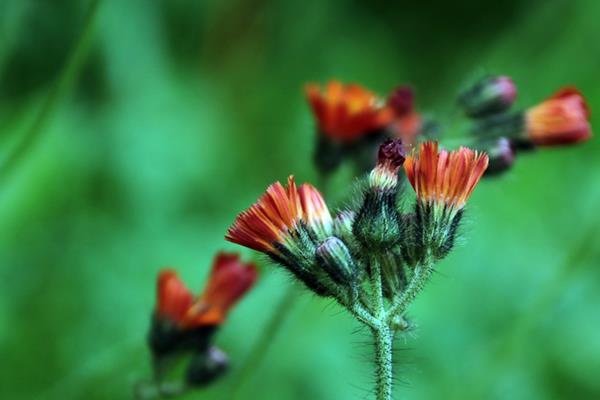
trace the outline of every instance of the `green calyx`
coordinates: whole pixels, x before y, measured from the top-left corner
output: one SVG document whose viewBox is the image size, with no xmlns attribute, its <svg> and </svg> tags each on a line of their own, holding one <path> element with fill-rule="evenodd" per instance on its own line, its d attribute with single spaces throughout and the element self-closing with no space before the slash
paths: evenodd
<svg viewBox="0 0 600 400">
<path fill-rule="evenodd" d="M 317 262 L 328 274 L 336 283 L 344 285 L 352 285 L 357 276 L 356 266 L 349 250 L 342 240 L 336 237 L 329 237 L 317 248 L 316 253 Z"/>
<path fill-rule="evenodd" d="M 396 201 L 397 191 L 368 190 L 365 194 L 363 203 L 357 215 L 353 228 L 353 233 L 356 239 L 365 250 L 376 252 L 391 250 L 395 246 L 399 244 L 401 240 L 401 216 L 397 208 Z"/>
</svg>

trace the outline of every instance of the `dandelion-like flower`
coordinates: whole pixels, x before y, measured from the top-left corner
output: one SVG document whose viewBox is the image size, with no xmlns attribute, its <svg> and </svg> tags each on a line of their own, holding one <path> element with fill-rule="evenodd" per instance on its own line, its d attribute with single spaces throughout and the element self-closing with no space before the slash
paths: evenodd
<svg viewBox="0 0 600 400">
<path fill-rule="evenodd" d="M 368 90 L 356 84 L 349 84 L 345 85 L 337 81 L 330 81 L 323 90 L 318 84 L 308 84 L 305 90 L 307 98 L 317 122 L 321 134 L 336 142 L 344 143 L 353 142 L 370 133 L 375 133 L 384 128 L 393 120 L 394 116 L 393 110 Z"/>
<path fill-rule="evenodd" d="M 265 194 L 252 206 L 238 215 L 226 236 L 227 240 L 264 253 L 287 269 L 317 294 L 326 296 L 331 293 L 327 286 L 327 280 L 324 271 L 315 270 L 316 261 L 315 252 L 320 243 L 333 233 L 333 219 L 322 196 L 316 188 L 309 184 L 304 184 L 297 188 L 294 178 L 290 176 L 286 187 L 277 182 L 269 186 Z"/>
<path fill-rule="evenodd" d="M 406 158 L 404 165 L 407 176 L 417 195 L 418 201 L 448 208 L 456 212 L 463 208 L 487 167 L 489 158 L 486 154 L 462 147 L 458 150 L 449 152 L 445 150 L 438 151 L 438 143 L 429 141 L 420 145 L 419 152 Z"/>
<path fill-rule="evenodd" d="M 181 354 L 191 354 L 192 358 L 186 370 L 185 381 L 188 386 L 202 386 L 216 379 L 226 371 L 228 366 L 228 357 L 212 344 L 214 334 L 223 323 L 229 311 L 253 285 L 257 277 L 257 270 L 254 264 L 241 262 L 237 254 L 219 253 L 215 258 L 205 289 L 199 296 L 195 297 L 181 280 L 174 269 L 164 269 L 159 273 L 157 281 L 157 303 L 154 311 L 148 338 L 148 343 L 153 355 L 153 364 L 155 376 L 159 379 L 172 365 L 171 360 Z"/>
<path fill-rule="evenodd" d="M 406 158 L 404 165 L 406 174 L 417 195 L 417 204 L 412 226 L 408 227 L 413 240 L 404 244 L 404 252 L 408 260 L 419 262 L 428 258 L 440 259 L 446 256 L 454 245 L 455 237 L 462 215 L 462 211 L 468 199 L 488 166 L 488 158 L 486 154 L 462 147 L 455 151 L 438 150 L 438 142 L 426 142 L 421 144 L 419 152 Z"/>
<path fill-rule="evenodd" d="M 576 143 L 584 141 L 590 138 L 591 134 L 591 129 L 589 121 L 590 113 L 589 109 L 583 96 L 576 88 L 568 87 L 560 90 L 548 99 L 540 104 L 527 110 L 525 114 L 526 129 L 525 132 L 527 136 L 534 144 L 544 146 L 559 145 Z"/>
<path fill-rule="evenodd" d="M 196 297 L 191 293 L 173 269 L 166 269 L 160 272 L 157 281 L 157 298 L 156 315 L 158 319 L 165 321 L 183 330 L 204 326 L 216 326 L 222 324 L 233 305 L 250 289 L 257 277 L 257 271 L 254 264 L 241 262 L 238 255 L 226 253 L 219 253 L 215 258 L 206 288 L 200 296 Z"/>
<path fill-rule="evenodd" d="M 294 178 L 290 175 L 286 188 L 279 181 L 268 187 L 265 194 L 253 205 L 247 210 L 239 214 L 226 236 L 227 240 L 264 253 L 281 257 L 285 257 L 285 250 L 293 252 L 300 230 L 305 230 L 318 237 L 326 238 L 331 232 L 333 223 L 331 215 L 320 192 L 310 184 L 304 184 L 297 188 Z"/>
</svg>

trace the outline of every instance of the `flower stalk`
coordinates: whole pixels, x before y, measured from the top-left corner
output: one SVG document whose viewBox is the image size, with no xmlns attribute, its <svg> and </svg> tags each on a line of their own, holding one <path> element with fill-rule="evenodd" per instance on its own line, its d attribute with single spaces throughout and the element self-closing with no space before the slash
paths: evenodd
<svg viewBox="0 0 600 400">
<path fill-rule="evenodd" d="M 403 144 L 398 140 L 384 142 L 379 150 L 378 163 L 367 177 L 367 184 L 363 186 L 362 203 L 356 209 L 344 210 L 333 217 L 317 188 L 307 184 L 297 186 L 293 177 L 289 178 L 286 187 L 279 183 L 271 185 L 257 203 L 240 214 L 225 237 L 233 242 L 265 253 L 317 295 L 333 299 L 346 309 L 361 323 L 367 326 L 373 334 L 377 400 L 391 400 L 393 389 L 392 349 L 394 336 L 409 329 L 411 325 L 405 318 L 406 311 L 429 280 L 437 263 L 451 251 L 466 202 L 487 167 L 487 155 L 464 148 L 450 152 L 438 149 L 438 143 L 426 142 L 417 151 L 407 157 Z M 405 213 L 400 209 L 398 199 L 402 185 L 399 181 L 402 167 L 417 196 L 414 212 Z"/>
</svg>

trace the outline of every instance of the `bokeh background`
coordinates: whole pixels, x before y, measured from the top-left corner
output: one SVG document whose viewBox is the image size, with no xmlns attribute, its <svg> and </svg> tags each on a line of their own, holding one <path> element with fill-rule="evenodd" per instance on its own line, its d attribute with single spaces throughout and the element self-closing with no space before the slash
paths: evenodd
<svg viewBox="0 0 600 400">
<path fill-rule="evenodd" d="M 315 128 L 302 94 L 303 83 L 334 78 L 360 82 L 384 94 L 398 83 L 413 83 L 420 109 L 430 111 L 449 126 L 446 135 L 459 137 L 451 122 L 460 116 L 453 102 L 458 87 L 484 71 L 509 74 L 519 86 L 519 106 L 533 105 L 566 83 L 580 86 L 594 110 L 600 105 L 598 24 L 600 4 L 597 0 L 477 1 L 432 2 L 290 1 L 0 0 L 0 397 L 6 399 L 131 399 L 133 383 L 151 375 L 145 337 L 154 300 L 155 274 L 162 265 L 176 266 L 192 288 L 201 288 L 215 251 L 233 248 L 252 258 L 253 254 L 223 241 L 223 234 L 237 213 L 256 199 L 269 183 L 293 173 L 302 181 L 316 179 L 311 158 Z M 472 198 L 461 244 L 439 267 L 440 272 L 411 309 L 419 325 L 416 336 L 397 342 L 397 398 L 412 399 L 600 399 L 600 255 L 598 203 L 600 199 L 600 145 L 594 140 L 576 147 L 542 151 L 521 157 L 508 175 L 481 183 Z M 334 305 L 306 294 L 296 303 L 263 362 L 243 388 L 238 399 L 369 399 L 373 377 L 368 334 Z M 216 341 L 232 357 L 233 369 L 224 380 L 184 398 L 224 399 L 240 365 L 290 282 L 283 273 L 266 268 L 257 287 L 234 311 Z M 343 200 L 349 179 L 339 178 L 333 199 Z M 593 112 L 593 127 L 600 124 Z"/>
</svg>

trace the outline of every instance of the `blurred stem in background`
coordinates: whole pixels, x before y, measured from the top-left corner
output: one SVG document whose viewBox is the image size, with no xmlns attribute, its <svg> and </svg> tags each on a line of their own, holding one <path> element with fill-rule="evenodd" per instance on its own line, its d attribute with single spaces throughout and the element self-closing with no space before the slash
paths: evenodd
<svg viewBox="0 0 600 400">
<path fill-rule="evenodd" d="M 93 37 L 95 22 L 101 0 L 91 0 L 83 25 L 83 29 L 76 40 L 69 55 L 56 80 L 52 86 L 36 117 L 30 127 L 24 132 L 23 136 L 0 164 L 0 180 L 7 179 L 13 169 L 15 169 L 22 160 L 35 144 L 60 100 L 68 93 L 73 84 L 77 79 L 86 59 Z"/>
<path fill-rule="evenodd" d="M 266 325 L 261 332 L 259 337 L 253 346 L 246 360 L 239 371 L 237 378 L 232 384 L 230 400 L 237 399 L 245 384 L 251 376 L 253 371 L 257 370 L 268 353 L 269 347 L 274 341 L 279 331 L 289 315 L 301 293 L 301 288 L 297 285 L 293 285 L 287 289 L 283 296 L 280 300 Z"/>
</svg>

